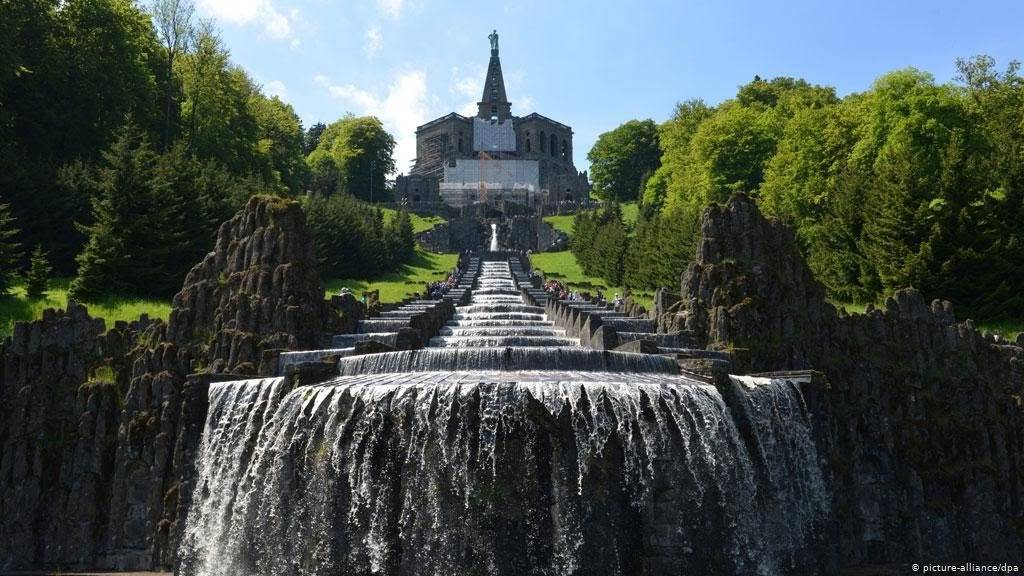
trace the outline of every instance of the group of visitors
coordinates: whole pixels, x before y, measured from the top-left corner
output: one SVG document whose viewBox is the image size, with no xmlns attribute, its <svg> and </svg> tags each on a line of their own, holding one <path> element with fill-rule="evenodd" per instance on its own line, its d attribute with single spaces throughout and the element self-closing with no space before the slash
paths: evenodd
<svg viewBox="0 0 1024 576">
<path fill-rule="evenodd" d="M 450 290 L 457 285 L 463 273 L 463 269 L 461 264 L 452 269 L 445 280 L 430 282 L 427 284 L 426 291 L 430 299 L 441 299 Z"/>
<path fill-rule="evenodd" d="M 595 294 L 570 289 L 563 283 L 554 279 L 549 279 L 544 282 L 542 286 L 549 297 L 560 300 L 566 300 L 571 302 L 580 301 L 585 301 L 600 305 L 608 304 L 606 296 L 600 289 L 596 289 Z M 623 304 L 624 300 L 621 294 L 615 293 L 613 300 L 610 302 L 617 308 Z M 531 270 L 531 277 L 537 274 Z"/>
<path fill-rule="evenodd" d="M 565 284 L 557 280 L 550 279 L 544 282 L 543 287 L 548 296 L 559 300 L 576 301 L 584 301 L 590 299 L 590 294 L 585 292 L 581 292 L 569 289 Z"/>
</svg>

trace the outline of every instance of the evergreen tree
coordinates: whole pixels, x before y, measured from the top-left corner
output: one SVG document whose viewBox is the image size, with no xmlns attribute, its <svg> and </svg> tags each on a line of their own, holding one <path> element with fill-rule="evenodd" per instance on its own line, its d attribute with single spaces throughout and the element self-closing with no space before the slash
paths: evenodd
<svg viewBox="0 0 1024 576">
<path fill-rule="evenodd" d="M 37 245 L 33 251 L 31 257 L 29 271 L 26 278 L 26 291 L 28 298 L 35 300 L 42 298 L 45 294 L 52 269 L 50 265 L 46 254 L 41 245 Z"/>
<path fill-rule="evenodd" d="M 15 242 L 15 238 L 19 231 L 15 226 L 14 220 L 10 213 L 9 206 L 0 199 L 0 296 L 7 295 L 15 279 L 16 273 L 20 266 L 22 254 L 19 243 Z"/>
<path fill-rule="evenodd" d="M 105 165 L 95 177 L 95 187 L 98 192 L 92 201 L 93 223 L 82 228 L 90 236 L 83 251 L 78 257 L 79 271 L 69 290 L 72 297 L 87 300 L 111 293 L 143 295 L 160 295 L 166 284 L 166 271 L 168 247 L 164 244 L 168 227 L 166 205 L 168 186 L 157 169 L 158 157 L 151 149 L 145 136 L 129 121 L 119 132 L 118 138 L 104 155 Z"/>
<path fill-rule="evenodd" d="M 410 215 L 406 210 L 399 210 L 394 219 L 394 232 L 396 239 L 396 256 L 399 262 L 407 262 L 413 258 L 415 250 L 415 237 Z"/>
</svg>

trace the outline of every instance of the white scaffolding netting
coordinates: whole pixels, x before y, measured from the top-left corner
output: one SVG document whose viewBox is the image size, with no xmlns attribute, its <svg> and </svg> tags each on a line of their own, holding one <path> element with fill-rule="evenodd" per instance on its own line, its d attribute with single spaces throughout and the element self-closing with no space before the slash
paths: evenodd
<svg viewBox="0 0 1024 576">
<path fill-rule="evenodd" d="M 476 152 L 516 152 L 516 137 L 511 118 L 503 123 L 479 118 L 473 118 L 473 147 Z"/>
</svg>

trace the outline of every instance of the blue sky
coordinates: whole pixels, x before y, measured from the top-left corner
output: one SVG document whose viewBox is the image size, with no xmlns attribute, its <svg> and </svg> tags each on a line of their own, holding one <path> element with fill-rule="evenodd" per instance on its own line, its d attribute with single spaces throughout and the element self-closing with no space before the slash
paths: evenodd
<svg viewBox="0 0 1024 576">
<path fill-rule="evenodd" d="M 631 118 L 667 119 L 677 101 L 697 97 L 713 104 L 735 95 L 736 88 L 758 74 L 764 77 L 793 76 L 836 87 L 841 95 L 866 89 L 880 73 L 910 65 L 933 73 L 940 82 L 953 80 L 955 57 L 985 53 L 994 56 L 1000 69 L 1011 59 L 1024 59 L 1024 0 L 809 1 L 687 0 L 661 2 L 526 0 L 463 2 L 420 0 L 196 0 L 200 16 L 214 17 L 234 58 L 265 88 L 293 105 L 306 126 L 315 121 L 331 122 L 347 112 L 377 115 L 396 138 L 399 170 L 405 171 L 414 155 L 414 127 L 449 111 L 471 112 L 480 96 L 489 55 L 488 35 L 493 28 L 499 32 L 503 70 L 514 115 L 537 112 L 574 127 L 576 166 L 586 169 L 586 154 L 599 134 Z"/>
</svg>

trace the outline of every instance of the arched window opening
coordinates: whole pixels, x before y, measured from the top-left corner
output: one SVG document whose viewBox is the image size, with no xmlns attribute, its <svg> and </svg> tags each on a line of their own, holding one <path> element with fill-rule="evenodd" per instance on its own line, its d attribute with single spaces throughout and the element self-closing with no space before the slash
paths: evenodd
<svg viewBox="0 0 1024 576">
<path fill-rule="evenodd" d="M 564 138 L 562 141 L 561 150 L 562 159 L 567 161 L 569 160 L 568 143 Z"/>
<path fill-rule="evenodd" d="M 525 141 L 525 152 L 530 153 L 532 150 L 532 140 L 529 134 L 527 134 Z"/>
</svg>

